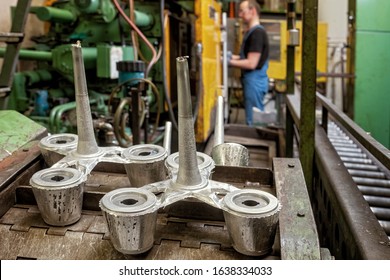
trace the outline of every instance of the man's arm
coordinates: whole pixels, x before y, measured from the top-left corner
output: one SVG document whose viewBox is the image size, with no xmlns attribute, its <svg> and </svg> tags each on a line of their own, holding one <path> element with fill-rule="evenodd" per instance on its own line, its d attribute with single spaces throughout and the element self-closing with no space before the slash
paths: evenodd
<svg viewBox="0 0 390 280">
<path fill-rule="evenodd" d="M 237 55 L 233 55 L 231 60 L 229 62 L 229 66 L 231 66 L 247 70 L 252 70 L 256 69 L 257 66 L 261 56 L 261 53 L 257 52 L 249 52 L 246 59 L 239 59 L 241 58 Z"/>
</svg>

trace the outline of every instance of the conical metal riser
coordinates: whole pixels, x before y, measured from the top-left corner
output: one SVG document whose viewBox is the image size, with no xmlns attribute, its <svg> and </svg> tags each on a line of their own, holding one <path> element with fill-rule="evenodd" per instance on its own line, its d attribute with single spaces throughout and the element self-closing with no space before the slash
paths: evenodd
<svg viewBox="0 0 390 280">
<path fill-rule="evenodd" d="M 178 116 L 179 124 L 178 129 L 179 127 L 179 169 L 176 183 L 180 185 L 187 186 L 193 186 L 201 184 L 202 181 L 198 167 L 196 151 L 196 147 L 194 130 L 192 116 L 192 110 L 190 90 L 189 76 L 188 63 L 186 57 L 179 57 L 177 60 L 177 72 L 178 94 L 178 101 L 179 111 Z"/>
<path fill-rule="evenodd" d="M 74 72 L 74 78 L 76 98 L 77 125 L 78 133 L 78 140 L 77 153 L 81 155 L 91 155 L 97 153 L 99 150 L 95 137 L 94 133 L 89 100 L 84 66 L 81 46 L 79 41 L 77 45 L 72 45 L 73 62 Z"/>
</svg>

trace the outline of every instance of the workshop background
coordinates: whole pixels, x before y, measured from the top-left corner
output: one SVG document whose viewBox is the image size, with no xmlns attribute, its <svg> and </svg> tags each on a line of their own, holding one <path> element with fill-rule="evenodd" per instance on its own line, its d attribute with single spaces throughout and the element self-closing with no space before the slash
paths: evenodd
<svg viewBox="0 0 390 280">
<path fill-rule="evenodd" d="M 245 125 L 243 97 L 239 71 L 228 67 L 227 52 L 238 53 L 244 28 L 238 17 L 239 1 L 195 0 L 191 1 L 169 0 L 3 0 L 0 15 L 0 212 L 0 259 L 264 259 L 279 260 L 390 259 L 390 80 L 387 75 L 390 71 L 390 1 L 383 0 L 259 0 L 262 10 L 261 23 L 267 31 L 270 43 L 269 90 L 265 97 L 265 110 L 254 114 L 254 126 Z"/>
</svg>

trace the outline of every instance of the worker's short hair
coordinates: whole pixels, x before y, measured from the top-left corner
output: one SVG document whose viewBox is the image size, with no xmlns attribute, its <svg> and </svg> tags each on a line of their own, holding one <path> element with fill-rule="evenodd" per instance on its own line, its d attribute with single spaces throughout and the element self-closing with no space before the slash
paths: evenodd
<svg viewBox="0 0 390 280">
<path fill-rule="evenodd" d="M 257 0 L 242 0 L 241 3 L 247 1 L 248 3 L 248 7 L 251 8 L 255 8 L 255 9 L 257 13 L 259 17 L 261 13 L 261 8 L 259 2 L 258 4 Z"/>
</svg>

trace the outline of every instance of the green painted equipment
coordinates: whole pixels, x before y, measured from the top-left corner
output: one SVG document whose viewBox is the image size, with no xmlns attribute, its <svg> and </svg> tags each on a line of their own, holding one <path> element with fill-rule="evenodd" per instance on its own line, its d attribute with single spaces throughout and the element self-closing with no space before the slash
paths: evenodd
<svg viewBox="0 0 390 280">
<path fill-rule="evenodd" d="M 374 5 L 371 1 L 357 0 L 356 15 L 356 66 L 355 70 L 356 74 L 354 106 L 354 116 L 355 122 L 372 135 L 375 139 L 388 148 L 390 148 L 390 94 L 389 96 L 390 82 L 389 76 L 390 70 L 390 53 L 388 49 L 390 45 L 390 19 L 387 14 L 390 10 L 390 1 L 386 0 L 377 0 Z"/>
</svg>

